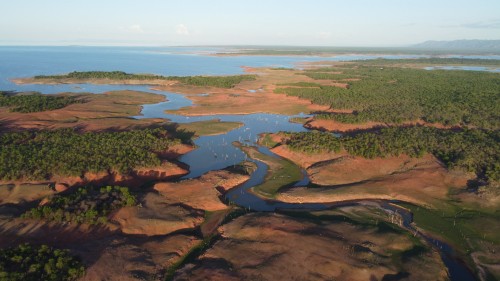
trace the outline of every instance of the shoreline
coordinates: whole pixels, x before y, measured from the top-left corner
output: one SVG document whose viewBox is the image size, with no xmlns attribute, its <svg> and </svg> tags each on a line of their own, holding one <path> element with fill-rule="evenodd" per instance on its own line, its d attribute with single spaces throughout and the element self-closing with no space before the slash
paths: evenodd
<svg viewBox="0 0 500 281">
<path fill-rule="evenodd" d="M 362 174 L 358 173 L 353 167 L 361 167 L 358 162 L 353 161 L 346 163 L 343 171 L 347 171 L 349 176 L 367 177 L 371 182 L 358 188 L 352 184 L 356 184 L 363 181 L 355 181 L 351 179 L 352 183 L 325 186 L 314 188 L 300 187 L 291 189 L 287 188 L 283 190 L 279 180 L 290 181 L 290 177 L 283 177 L 278 179 L 278 183 L 272 183 L 273 179 L 269 179 L 273 175 L 279 174 L 279 172 L 273 171 L 274 168 L 279 169 L 265 161 L 260 157 L 253 155 L 251 158 L 267 163 L 268 169 L 263 183 L 257 185 L 257 187 L 267 183 L 271 184 L 269 190 L 274 191 L 274 195 L 268 197 L 264 196 L 259 192 L 255 192 L 255 186 L 251 187 L 248 191 L 266 201 L 273 201 L 284 203 L 299 203 L 297 204 L 317 202 L 313 200 L 330 199 L 330 201 L 322 201 L 317 203 L 334 204 L 341 204 L 347 202 L 358 201 L 383 200 L 392 200 L 397 199 L 412 203 L 418 202 L 418 206 L 430 207 L 424 203 L 432 204 L 430 206 L 435 203 L 434 199 L 449 199 L 447 189 L 443 196 L 443 189 L 441 185 L 437 186 L 434 182 L 441 182 L 449 183 L 438 173 L 446 173 L 432 162 L 433 165 L 429 165 L 422 167 L 415 168 L 420 163 L 408 165 L 407 160 L 402 157 L 397 159 L 404 163 L 401 167 L 397 167 L 392 171 L 386 172 L 386 175 L 379 171 L 383 175 Z M 164 208 L 165 202 L 175 202 L 175 208 L 179 210 L 179 216 L 171 220 L 186 220 L 186 217 L 192 218 L 195 217 L 197 221 L 207 220 L 205 216 L 210 213 L 207 212 L 209 202 L 205 202 L 204 195 L 196 192 L 196 189 L 213 188 L 213 185 L 221 185 L 222 180 L 227 180 L 226 175 L 223 174 L 219 177 L 214 177 L 213 181 L 207 180 L 203 177 L 209 173 L 206 173 L 193 179 L 188 179 L 184 181 L 177 181 L 156 183 L 156 191 L 164 191 L 166 194 L 159 194 L 165 198 L 159 198 L 156 205 L 160 208 Z M 273 73 L 263 71 L 263 74 L 258 77 L 263 78 L 255 82 L 243 82 L 238 85 L 238 88 L 228 89 L 208 88 L 216 93 L 210 93 L 211 100 L 217 94 L 217 102 L 226 102 L 228 95 L 234 94 L 243 93 L 249 89 L 259 89 L 254 86 L 266 85 L 279 82 L 292 82 L 296 79 L 294 71 L 284 72 L 286 76 L 284 81 L 276 79 L 276 77 L 268 77 Z M 189 92 L 206 91 L 207 87 L 202 87 L 182 86 L 175 83 L 171 85 L 164 85 L 160 88 L 185 89 L 187 93 L 180 92 L 187 98 L 193 101 L 193 108 L 205 106 L 203 114 L 194 112 L 195 115 L 187 115 L 190 113 L 193 114 L 193 111 L 187 110 L 183 112 L 180 110 L 174 110 L 168 111 L 185 116 L 205 116 L 215 114 L 209 110 L 215 110 L 208 105 L 208 101 L 204 104 L 199 101 L 203 101 L 204 97 L 189 96 Z M 141 206 L 133 209 L 131 214 L 141 214 L 136 216 L 149 225 L 152 221 L 156 225 L 157 221 L 165 220 L 166 217 L 173 217 L 177 214 L 164 209 L 165 217 L 159 217 L 151 206 L 153 201 L 145 198 L 141 203 Z M 266 87 L 264 93 L 253 94 L 246 94 L 249 98 L 242 101 L 240 106 L 249 106 L 248 101 L 258 101 L 255 97 L 263 96 L 269 99 L 275 99 L 278 103 L 286 103 L 293 100 L 282 94 L 273 94 L 273 87 Z M 209 209 L 214 210 L 224 209 L 225 207 L 230 208 L 230 205 L 223 201 L 217 193 L 221 193 L 223 197 L 233 190 L 244 183 L 239 183 L 235 186 L 229 187 L 225 192 L 221 192 L 215 187 L 217 191 L 213 190 L 210 191 L 213 201 L 213 205 Z M 127 209 L 122 211 L 122 222 L 126 225 L 130 227 L 129 232 L 124 232 L 124 235 L 129 234 L 142 234 L 141 229 L 137 228 L 135 221 L 127 220 L 131 217 L 135 218 L 135 215 L 131 215 L 127 212 L 132 210 Z M 198 235 L 197 225 L 193 223 L 189 225 L 185 224 L 178 227 L 178 232 L 170 232 L 174 235 L 189 233 L 189 234 Z M 319 177 L 320 169 L 332 175 L 338 175 L 341 169 L 336 166 L 332 169 L 327 169 L 322 165 L 312 168 L 318 168 L 318 173 L 314 175 L 316 177 Z M 186 196 L 181 193 L 189 190 L 178 189 L 184 185 L 192 188 L 192 200 L 194 200 L 191 205 L 185 202 Z M 274 150 L 271 151 L 279 155 L 281 160 L 289 162 L 301 170 L 300 167 L 303 165 L 278 153 Z M 156 171 L 152 168 L 139 169 L 138 175 L 142 173 L 146 178 L 152 174 L 157 175 Z M 224 108 L 220 108 L 220 110 L 229 110 L 235 107 L 242 96 L 234 96 L 233 102 Z M 344 187 L 346 187 L 343 192 L 337 194 L 324 192 L 324 190 L 338 190 Z M 374 162 L 364 161 L 365 164 L 369 163 L 371 167 L 376 168 L 383 162 Z M 205 160 L 201 157 L 192 162 L 186 162 L 192 164 L 198 161 L 205 166 L 208 162 L 204 162 Z M 159 236 L 165 235 L 164 231 L 158 231 L 154 226 L 148 225 L 158 232 L 151 232 Z M 87 178 L 99 181 L 99 175 L 93 175 L 89 174 Z M 242 113 L 238 114 L 230 113 L 224 113 L 230 115 L 246 115 L 249 113 Z M 416 195 L 412 192 L 423 192 L 425 196 L 419 197 L 420 193 Z M 430 177 L 432 177 L 431 183 L 422 180 Z M 316 162 L 312 161 L 311 165 L 303 168 L 311 168 Z M 416 185 L 414 180 L 414 185 L 410 185 L 412 179 L 417 179 Z M 224 235 L 224 228 L 221 228 L 220 236 Z M 182 155 L 189 152 L 184 151 L 176 154 Z M 417 200 L 423 198 L 430 198 L 428 201 L 424 200 Z M 274 104 L 266 105 L 273 109 Z M 184 168 L 177 163 L 179 170 Z M 385 186 L 392 182 L 392 186 L 389 187 Z M 191 146 L 190 151 L 196 149 Z M 178 198 L 171 199 L 178 194 Z M 158 178 L 153 178 L 154 181 L 158 181 Z M 144 184 L 145 179 L 139 182 Z M 280 113 L 284 115 L 290 115 L 287 113 Z M 325 179 L 333 181 L 330 177 Z M 331 198 L 338 200 L 332 202 Z M 246 71 L 255 70 L 248 68 Z M 245 124 L 242 122 L 239 128 Z M 270 94 L 274 96 L 264 96 Z M 203 207 L 197 208 L 195 205 Z M 152 85 L 148 83 L 143 85 Z M 282 125 L 278 128 L 284 128 Z M 222 170 L 213 170 L 217 172 Z M 264 155 L 271 157 L 265 153 Z M 109 176 L 103 174 L 104 177 Z M 173 178 L 165 178 L 168 180 Z M 316 191 L 311 193 L 308 191 Z M 302 100 L 307 103 L 307 100 Z M 279 224 L 276 224 L 279 229 Z M 195 204 L 194 201 L 199 202 Z M 251 99 L 253 95 L 254 99 Z M 423 159 L 427 161 L 429 159 Z M 399 162 L 395 164 L 401 164 Z M 311 172 L 311 178 L 313 175 Z M 280 109 L 284 111 L 281 107 Z"/>
</svg>

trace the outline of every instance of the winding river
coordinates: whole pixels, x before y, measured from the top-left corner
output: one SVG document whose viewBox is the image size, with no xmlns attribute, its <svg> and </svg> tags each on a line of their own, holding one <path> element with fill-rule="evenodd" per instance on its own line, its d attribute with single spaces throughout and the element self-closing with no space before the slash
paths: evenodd
<svg viewBox="0 0 500 281">
<path fill-rule="evenodd" d="M 168 101 L 152 104 L 144 105 L 140 116 L 134 118 L 165 118 L 177 123 L 182 123 L 218 119 L 222 121 L 240 122 L 245 125 L 224 134 L 200 137 L 194 141 L 196 149 L 182 156 L 179 160 L 190 166 L 190 173 L 183 178 L 195 178 L 209 171 L 222 169 L 240 163 L 245 160 L 254 162 L 257 167 L 249 180 L 226 194 L 226 200 L 253 211 L 274 211 L 278 209 L 293 209 L 318 210 L 347 205 L 366 204 L 375 204 L 388 212 L 397 212 L 404 218 L 403 227 L 413 232 L 412 215 L 409 211 L 394 206 L 386 201 L 360 201 L 329 204 L 298 203 L 294 204 L 264 199 L 253 194 L 249 189 L 263 182 L 269 167 L 259 160 L 249 158 L 243 151 L 232 145 L 235 140 L 245 145 L 256 146 L 260 152 L 275 157 L 279 157 L 266 148 L 258 145 L 257 140 L 260 134 L 282 131 L 299 132 L 308 131 L 301 124 L 291 123 L 289 119 L 296 116 L 263 113 L 243 115 L 218 115 L 190 117 L 174 114 L 166 114 L 165 110 L 173 111 L 193 104 L 185 95 L 152 90 L 147 86 L 74 84 L 56 85 L 15 85 L 9 79 L 15 77 L 28 77 L 41 74 L 56 74 L 74 71 L 101 70 L 121 70 L 132 73 L 152 73 L 164 75 L 218 75 L 242 73 L 241 65 L 260 67 L 264 66 L 293 67 L 299 62 L 332 60 L 333 61 L 369 59 L 381 57 L 388 58 L 402 58 L 425 57 L 416 55 L 348 55 L 329 58 L 319 57 L 284 57 L 262 56 L 218 57 L 180 55 L 176 53 L 159 53 L 157 49 L 143 48 L 98 48 L 74 47 L 0 47 L 0 90 L 31 91 L 39 91 L 45 94 L 64 92 L 87 92 L 100 93 L 116 90 L 135 90 L 155 93 L 164 95 Z M 451 280 L 477 280 L 462 262 L 453 258 L 453 249 L 441 241 L 419 234 L 437 249 L 448 269 Z M 488 71 L 498 72 L 498 69 L 482 68 L 465 69 L 465 70 Z M 295 185 L 307 185 L 308 181 L 307 175 L 304 171 L 304 179 Z M 481 58 L 498 59 L 498 56 L 482 56 Z M 302 113 L 297 116 L 308 116 Z M 252 91 L 257 95 L 262 93 Z"/>
<path fill-rule="evenodd" d="M 222 169 L 246 161 L 254 162 L 257 168 L 252 174 L 250 179 L 241 185 L 229 191 L 225 196 L 226 200 L 252 211 L 274 211 L 280 209 L 322 210 L 334 207 L 362 204 L 374 204 L 392 214 L 399 214 L 402 218 L 402 227 L 422 237 L 438 250 L 444 263 L 448 269 L 450 280 L 455 281 L 472 281 L 477 279 L 467 267 L 464 262 L 456 258 L 452 247 L 443 242 L 417 231 L 412 224 L 413 216 L 409 210 L 395 206 L 387 201 L 353 201 L 337 203 L 288 203 L 261 198 L 250 191 L 251 188 L 264 182 L 268 169 L 266 164 L 258 160 L 250 158 L 238 148 L 231 144 L 236 141 L 246 145 L 257 147 L 260 152 L 273 157 L 280 157 L 268 149 L 257 144 L 260 133 L 275 133 L 280 131 L 301 132 L 309 131 L 300 124 L 289 122 L 290 118 L 309 116 L 304 114 L 292 116 L 262 113 L 243 115 L 217 115 L 189 117 L 175 114 L 165 113 L 166 110 L 173 111 L 180 108 L 193 105 L 191 101 L 185 95 L 159 91 L 154 92 L 165 96 L 168 101 L 144 105 L 140 115 L 134 118 L 165 118 L 177 123 L 185 123 L 217 119 L 227 122 L 242 122 L 243 126 L 220 135 L 202 136 L 195 140 L 196 149 L 180 157 L 180 161 L 190 166 L 190 172 L 182 179 L 196 178 L 209 171 Z M 309 181 L 307 174 L 303 171 L 303 179 L 294 185 L 298 186 L 307 185 Z"/>
</svg>

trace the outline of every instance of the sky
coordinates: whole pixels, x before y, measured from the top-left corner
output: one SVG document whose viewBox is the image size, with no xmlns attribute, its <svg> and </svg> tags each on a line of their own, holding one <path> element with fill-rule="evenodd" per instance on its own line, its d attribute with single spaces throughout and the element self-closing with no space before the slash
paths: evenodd
<svg viewBox="0 0 500 281">
<path fill-rule="evenodd" d="M 431 40 L 487 39 L 500 40 L 500 0 L 335 0 L 115 0 L 0 0 L 0 45 L 66 45 L 159 46 L 200 45 L 287 45 L 310 46 L 405 46 Z"/>
</svg>

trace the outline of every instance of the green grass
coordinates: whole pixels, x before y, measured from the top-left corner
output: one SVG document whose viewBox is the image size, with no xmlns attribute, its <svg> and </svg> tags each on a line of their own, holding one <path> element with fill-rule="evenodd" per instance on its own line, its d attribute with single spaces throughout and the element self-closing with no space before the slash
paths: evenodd
<svg viewBox="0 0 500 281">
<path fill-rule="evenodd" d="M 252 188 L 255 193 L 267 198 L 274 198 L 281 188 L 290 186 L 296 182 L 302 179 L 301 169 L 295 164 L 287 159 L 269 156 L 259 152 L 254 148 L 245 147 L 243 149 L 246 153 L 250 154 L 253 159 L 259 160 L 265 163 L 269 166 L 268 174 L 267 174 L 263 183 Z"/>
<path fill-rule="evenodd" d="M 303 124 L 307 123 L 309 119 L 308 118 L 300 117 L 293 117 L 292 119 L 291 117 L 289 121 L 293 123 Z"/>
<path fill-rule="evenodd" d="M 301 180 L 302 176 L 300 168 L 296 165 L 290 161 L 286 160 L 280 161 L 281 167 L 277 169 L 270 171 L 266 178 L 265 182 L 260 185 L 254 187 L 253 190 L 259 194 L 267 197 L 274 198 L 280 189 L 284 187 L 288 187 L 292 185 L 296 182 Z"/>
<path fill-rule="evenodd" d="M 458 256 L 462 257 L 471 269 L 476 267 L 475 263 L 470 254 L 474 252 L 479 254 L 483 258 L 478 261 L 485 270 L 487 275 L 497 281 L 498 276 L 492 277 L 494 273 L 489 271 L 488 266 L 498 264 L 499 259 L 493 249 L 497 248 L 500 244 L 500 212 L 496 210 L 493 212 L 485 212 L 485 210 L 469 209 L 450 201 L 442 204 L 436 209 L 428 209 L 410 204 L 404 203 L 397 203 L 400 205 L 411 210 L 414 216 L 414 221 L 417 227 L 423 230 L 431 236 L 435 237 L 444 242 L 452 245 Z"/>
<path fill-rule="evenodd" d="M 179 125 L 179 129 L 191 132 L 198 136 L 215 135 L 226 133 L 242 126 L 244 123 L 236 122 L 222 122 L 217 119 L 212 120 L 203 121 L 188 123 Z"/>
<path fill-rule="evenodd" d="M 266 146 L 264 147 L 272 148 L 279 144 L 279 143 L 274 141 L 271 136 L 270 134 L 264 134 L 260 139 L 259 141 L 261 145 Z"/>
<path fill-rule="evenodd" d="M 488 213 L 479 210 L 467 209 L 461 206 L 451 203 L 444 203 L 437 209 L 429 209 L 406 203 L 398 203 L 402 206 L 411 210 L 414 215 L 414 220 L 417 226 L 425 231 L 438 236 L 453 245 L 463 253 L 469 253 L 472 251 L 480 250 L 480 244 L 485 241 L 498 245 L 500 245 L 500 212 Z"/>
<path fill-rule="evenodd" d="M 200 255 L 213 245 L 212 244 L 216 241 L 218 236 L 214 235 L 207 237 L 195 246 L 189 250 L 189 252 L 183 256 L 166 270 L 165 276 L 164 280 L 168 281 L 173 280 L 175 273 L 179 268 L 188 263 L 193 261 Z"/>
</svg>

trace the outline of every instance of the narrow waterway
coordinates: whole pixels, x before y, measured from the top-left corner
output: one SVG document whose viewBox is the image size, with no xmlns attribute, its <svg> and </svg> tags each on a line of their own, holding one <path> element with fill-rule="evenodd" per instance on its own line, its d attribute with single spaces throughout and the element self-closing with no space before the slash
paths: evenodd
<svg viewBox="0 0 500 281">
<path fill-rule="evenodd" d="M 224 122 L 241 122 L 244 126 L 219 135 L 198 137 L 194 142 L 196 149 L 180 157 L 180 161 L 190 166 L 190 173 L 183 177 L 185 179 L 198 177 L 209 171 L 222 169 L 246 161 L 254 162 L 257 168 L 252 174 L 250 179 L 241 185 L 229 191 L 224 197 L 227 201 L 252 211 L 275 211 L 279 209 L 294 210 L 322 210 L 334 207 L 362 204 L 369 202 L 389 212 L 398 213 L 403 219 L 403 227 L 422 237 L 438 251 L 449 272 L 450 281 L 473 281 L 477 280 L 473 273 L 469 270 L 463 261 L 457 259 L 451 246 L 443 242 L 420 233 L 412 226 L 413 216 L 410 211 L 396 206 L 386 201 L 353 201 L 338 203 L 288 203 L 261 198 L 250 191 L 251 188 L 264 182 L 269 168 L 266 164 L 258 160 L 250 158 L 243 151 L 231 144 L 238 141 L 244 145 L 255 146 L 260 152 L 273 157 L 279 157 L 267 148 L 260 146 L 257 142 L 260 134 L 267 133 L 273 133 L 281 131 L 296 132 L 309 131 L 300 124 L 289 122 L 290 118 L 308 116 L 303 114 L 292 116 L 265 113 L 242 115 L 216 115 L 191 117 L 165 113 L 166 110 L 173 111 L 186 106 L 191 106 L 192 102 L 182 94 L 154 91 L 156 93 L 165 95 L 167 101 L 155 104 L 144 105 L 140 115 L 134 118 L 165 118 L 177 123 L 186 123 L 217 119 Z M 295 184 L 295 186 L 305 186 L 310 182 L 304 170 L 303 179 Z"/>
<path fill-rule="evenodd" d="M 292 204 L 262 199 L 248 190 L 264 181 L 268 168 L 266 164 L 254 159 L 247 158 L 246 154 L 232 145 L 232 141 L 238 141 L 244 145 L 257 146 L 262 153 L 278 157 L 268 150 L 257 145 L 258 135 L 265 132 L 273 133 L 279 131 L 301 132 L 307 130 L 301 125 L 288 122 L 291 116 L 273 114 L 221 115 L 190 117 L 173 114 L 166 114 L 164 110 L 176 110 L 193 104 L 184 95 L 150 90 L 149 86 L 76 84 L 46 85 L 33 84 L 27 85 L 16 85 L 10 79 L 12 78 L 59 74 L 74 71 L 109 71 L 120 70 L 132 73 L 152 73 L 160 75 L 226 75 L 243 74 L 242 65 L 254 67 L 297 67 L 301 62 L 322 61 L 348 61 L 380 58 L 397 59 L 428 57 L 424 55 L 343 55 L 332 57 L 294 56 L 249 56 L 221 57 L 197 55 L 184 55 L 186 48 L 159 48 L 81 47 L 77 46 L 65 47 L 51 47 L 35 46 L 31 47 L 3 46 L 0 50 L 0 90 L 27 91 L 38 91 L 44 94 L 53 94 L 63 92 L 77 92 L 100 93 L 117 90 L 133 90 L 149 92 L 165 95 L 168 101 L 144 106 L 141 116 L 135 118 L 167 118 L 174 122 L 181 123 L 217 119 L 224 121 L 242 122 L 244 126 L 221 135 L 213 136 L 203 136 L 193 141 L 198 148 L 179 159 L 190 166 L 190 173 L 184 178 L 194 178 L 212 170 L 222 169 L 246 160 L 256 163 L 258 169 L 252 174 L 251 179 L 228 193 L 225 199 L 248 209 L 256 211 L 273 211 L 277 209 L 296 209 L 319 210 L 336 206 L 358 204 L 354 202 L 347 202 L 340 204 Z M 468 270 L 464 265 L 449 263 L 443 253 L 450 252 L 445 244 L 436 240 L 427 240 L 439 249 L 445 263 L 449 269 L 451 280 L 475 280 L 474 275 L 463 273 Z M 428 69 L 487 71 L 499 72 L 499 68 L 481 67 L 448 67 L 435 66 Z M 484 59 L 499 59 L 499 56 L 457 56 L 453 57 Z M 308 185 L 307 175 L 303 170 L 303 179 L 295 185 Z M 263 94 L 254 90 L 253 94 Z"/>
</svg>

